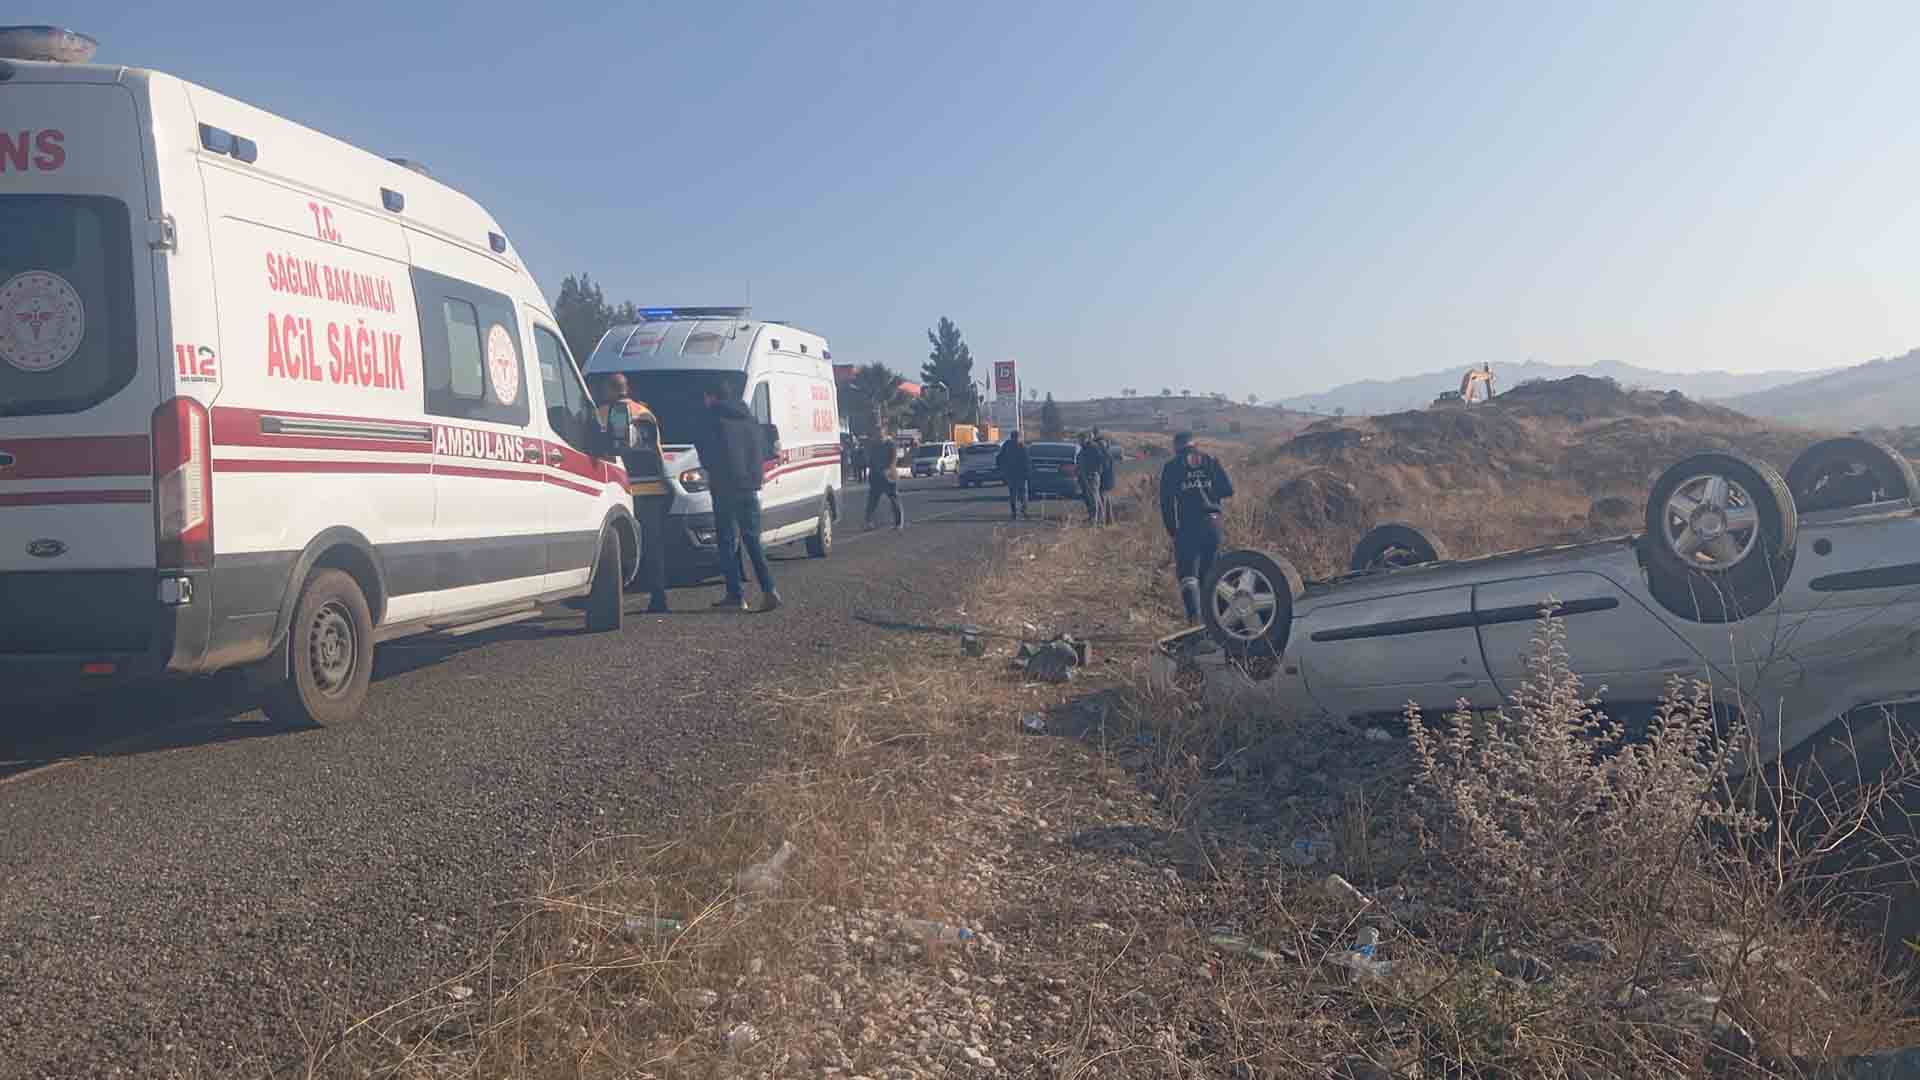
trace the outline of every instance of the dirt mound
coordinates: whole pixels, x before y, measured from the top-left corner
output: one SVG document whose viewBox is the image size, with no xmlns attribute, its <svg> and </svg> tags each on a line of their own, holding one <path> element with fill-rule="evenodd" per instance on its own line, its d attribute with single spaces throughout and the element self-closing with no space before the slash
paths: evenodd
<svg viewBox="0 0 1920 1080">
<path fill-rule="evenodd" d="M 1703 450 L 1732 450 L 1757 456 L 1783 471 L 1818 434 L 1772 425 L 1674 393 L 1625 390 L 1610 380 L 1579 375 L 1515 388 L 1485 404 L 1452 404 L 1386 415 L 1323 421 L 1250 457 L 1249 491 L 1268 490 L 1257 529 L 1266 541 L 1318 574 L 1338 571 L 1361 531 L 1383 520 L 1406 520 L 1433 531 L 1458 555 L 1480 554 L 1532 544 L 1566 542 L 1634 530 L 1648 490 L 1660 471 L 1687 454 Z"/>
<path fill-rule="evenodd" d="M 1312 530 L 1327 529 L 1363 529 L 1372 521 L 1382 500 L 1382 494 L 1371 484 L 1357 483 L 1334 469 L 1321 467 L 1309 470 L 1281 483 L 1268 498 L 1268 508 L 1296 528 Z"/>
</svg>

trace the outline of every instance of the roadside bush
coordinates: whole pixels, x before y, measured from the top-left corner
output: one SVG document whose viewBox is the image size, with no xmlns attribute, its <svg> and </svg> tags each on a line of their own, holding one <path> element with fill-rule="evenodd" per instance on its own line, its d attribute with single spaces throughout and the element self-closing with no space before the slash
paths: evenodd
<svg viewBox="0 0 1920 1080">
<path fill-rule="evenodd" d="M 1407 713 L 1424 803 L 1448 849 L 1486 900 L 1516 917 L 1543 909 L 1540 901 L 1576 890 L 1601 891 L 1640 911 L 1651 911 L 1658 899 L 1640 894 L 1647 884 L 1660 882 L 1659 866 L 1685 854 L 1698 860 L 1720 836 L 1753 836 L 1764 823 L 1724 799 L 1730 767 L 1744 742 L 1744 733 L 1736 724 L 1723 734 L 1717 730 L 1709 687 L 1701 682 L 1671 684 L 1643 740 L 1629 740 L 1626 726 L 1602 712 L 1599 698 L 1587 696 L 1569 660 L 1561 620 L 1543 615 L 1528 664 L 1528 677 L 1508 707 L 1484 714 L 1457 710 L 1445 731 L 1431 731 L 1414 706 Z"/>
</svg>

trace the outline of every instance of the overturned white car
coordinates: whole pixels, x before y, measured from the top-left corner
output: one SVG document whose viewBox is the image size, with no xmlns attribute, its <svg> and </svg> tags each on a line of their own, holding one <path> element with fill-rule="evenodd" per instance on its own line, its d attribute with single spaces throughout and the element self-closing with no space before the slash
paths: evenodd
<svg viewBox="0 0 1920 1080">
<path fill-rule="evenodd" d="M 1200 679 L 1213 695 L 1252 693 L 1283 707 L 1363 721 L 1402 714 L 1410 702 L 1434 719 L 1459 705 L 1490 709 L 1506 703 L 1525 678 L 1539 619 L 1548 604 L 1563 623 L 1571 665 L 1612 716 L 1657 703 L 1673 677 L 1707 679 L 1719 704 L 1741 711 L 1752 735 L 1745 768 L 1815 742 L 1822 730 L 1860 709 L 1920 700 L 1920 486 L 1908 461 L 1883 444 L 1852 437 L 1817 442 L 1795 461 L 1785 479 L 1763 462 L 1723 451 L 1694 454 L 1663 471 L 1650 490 L 1644 534 L 1451 561 L 1418 529 L 1396 523 L 1375 528 L 1357 545 L 1350 574 L 1306 584 L 1282 557 L 1253 549 L 1223 552 L 1203 586 L 1204 626 L 1164 640 L 1157 665 L 1163 678 Z M 1882 729 L 1891 710 L 1873 710 Z"/>
</svg>

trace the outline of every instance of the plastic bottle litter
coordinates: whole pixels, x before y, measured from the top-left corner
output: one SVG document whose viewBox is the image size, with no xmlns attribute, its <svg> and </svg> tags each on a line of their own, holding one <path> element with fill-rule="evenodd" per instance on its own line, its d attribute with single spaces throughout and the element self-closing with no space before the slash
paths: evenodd
<svg viewBox="0 0 1920 1080">
<path fill-rule="evenodd" d="M 1307 865 L 1328 861 L 1332 856 L 1334 849 L 1332 842 L 1328 840 L 1303 837 L 1295 837 L 1288 850 L 1288 860 L 1298 865 Z"/>
<path fill-rule="evenodd" d="M 625 919 L 623 927 L 628 934 L 636 936 L 674 936 L 686 930 L 685 923 L 676 919 L 661 917 L 636 916 Z"/>
<path fill-rule="evenodd" d="M 1288 958 L 1281 953 L 1255 945 L 1243 936 L 1218 931 L 1209 937 L 1209 943 L 1215 947 L 1227 952 L 1244 954 L 1268 963 L 1278 963 Z"/>
<path fill-rule="evenodd" d="M 1375 927 L 1368 926 L 1361 929 L 1357 935 L 1351 951 L 1368 960 L 1374 959 L 1381 932 Z"/>
<path fill-rule="evenodd" d="M 782 883 L 784 867 L 795 851 L 791 842 L 783 840 L 780 849 L 767 860 L 744 869 L 736 875 L 736 886 L 744 893 L 770 893 L 776 891 Z"/>
<path fill-rule="evenodd" d="M 1356 977 L 1367 978 L 1384 978 L 1392 973 L 1394 964 L 1390 961 L 1378 961 L 1370 959 L 1356 951 L 1350 949 L 1342 951 L 1331 960 L 1335 963 L 1346 968 Z"/>
<path fill-rule="evenodd" d="M 955 926 L 934 920 L 914 919 L 903 919 L 900 924 L 914 936 L 923 940 L 947 943 L 958 943 L 974 940 L 978 935 L 966 927 Z"/>
</svg>

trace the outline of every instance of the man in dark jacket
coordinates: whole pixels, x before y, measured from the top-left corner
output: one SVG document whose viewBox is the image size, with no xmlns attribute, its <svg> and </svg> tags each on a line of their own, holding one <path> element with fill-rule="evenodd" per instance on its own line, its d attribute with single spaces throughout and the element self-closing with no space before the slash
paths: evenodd
<svg viewBox="0 0 1920 1080">
<path fill-rule="evenodd" d="M 898 457 L 898 449 L 893 441 L 878 433 L 871 437 L 865 451 L 865 463 L 868 476 L 868 495 L 865 519 L 866 529 L 874 529 L 874 515 L 882 496 L 890 501 L 896 531 L 904 527 L 904 514 L 893 471 Z"/>
<path fill-rule="evenodd" d="M 1105 467 L 1106 453 L 1093 434 L 1082 435 L 1081 445 L 1075 459 L 1077 481 L 1086 507 L 1088 524 L 1093 525 L 1103 524 L 1101 483 Z"/>
<path fill-rule="evenodd" d="M 1027 447 L 1022 440 L 1020 432 L 1016 428 L 1002 445 L 1001 451 L 997 456 L 997 466 L 1007 486 L 1011 518 L 1028 518 L 1028 484 L 1030 476 L 1030 455 Z"/>
<path fill-rule="evenodd" d="M 1160 505 L 1163 523 L 1174 545 L 1175 564 L 1188 623 L 1199 623 L 1201 616 L 1201 584 L 1206 579 L 1222 540 L 1221 525 L 1222 501 L 1234 494 L 1230 479 L 1218 460 L 1193 446 L 1191 432 L 1181 432 L 1174 437 L 1174 458 L 1163 467 L 1160 477 Z"/>
<path fill-rule="evenodd" d="M 720 561 L 726 581 L 726 594 L 713 607 L 747 610 L 739 551 L 744 546 L 763 594 L 762 611 L 773 611 L 782 605 L 762 548 L 760 491 L 764 485 L 765 464 L 770 456 L 764 447 L 761 427 L 744 403 L 710 388 L 704 393 L 709 417 L 705 430 L 694 440 L 700 463 L 707 474 L 715 520 Z"/>
<path fill-rule="evenodd" d="M 1116 480 L 1116 465 L 1117 453 L 1111 442 L 1099 433 L 1096 427 L 1094 435 L 1103 452 L 1100 485 L 1100 498 L 1101 518 L 1104 524 L 1112 524 L 1114 520 L 1113 515 L 1112 494 Z"/>
</svg>

